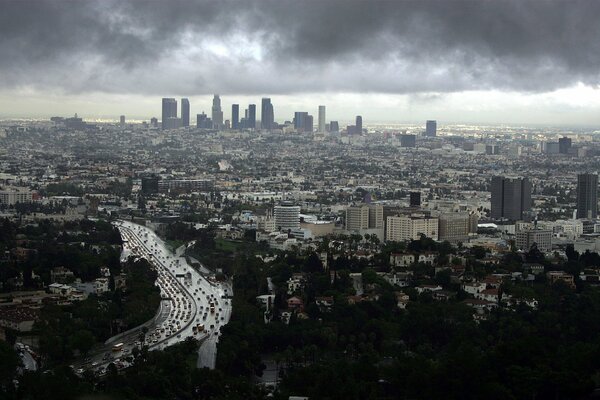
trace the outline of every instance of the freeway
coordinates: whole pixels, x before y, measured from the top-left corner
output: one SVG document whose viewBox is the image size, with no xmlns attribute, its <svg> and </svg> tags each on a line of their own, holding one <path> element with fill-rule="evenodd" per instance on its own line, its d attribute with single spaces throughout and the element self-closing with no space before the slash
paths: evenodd
<svg viewBox="0 0 600 400">
<path fill-rule="evenodd" d="M 118 221 L 114 223 L 120 231 L 123 241 L 123 259 L 130 256 L 147 259 L 158 275 L 156 283 L 161 291 L 162 302 L 154 318 L 142 325 L 109 339 L 88 358 L 83 362 L 73 366 L 80 375 L 86 369 L 91 369 L 98 374 L 103 374 L 107 365 L 112 362 L 120 369 L 128 366 L 128 356 L 135 347 L 148 346 L 149 350 L 160 350 L 191 337 L 201 341 L 199 352 L 198 366 L 214 368 L 220 328 L 228 322 L 231 314 L 231 303 L 232 289 L 229 284 L 215 281 L 204 277 L 201 273 L 190 266 L 180 252 L 173 254 L 168 250 L 164 242 L 149 228 L 127 221 Z M 144 327 L 147 333 L 142 335 Z"/>
</svg>

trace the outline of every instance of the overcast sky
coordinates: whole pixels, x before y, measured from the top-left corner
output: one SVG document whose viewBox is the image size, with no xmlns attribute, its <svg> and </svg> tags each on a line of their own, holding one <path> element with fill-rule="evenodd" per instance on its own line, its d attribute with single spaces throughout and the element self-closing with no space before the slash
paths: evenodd
<svg viewBox="0 0 600 400">
<path fill-rule="evenodd" d="M 366 124 L 377 121 L 411 122 L 437 118 L 440 122 L 468 122 L 600 125 L 600 1 L 451 1 L 387 2 L 343 0 L 245 1 L 236 2 L 222 1 L 0 0 L 0 117 L 42 117 L 78 113 L 86 118 L 117 118 L 121 113 L 133 118 L 160 117 L 160 97 L 189 97 L 193 114 L 210 110 L 212 93 L 221 93 L 226 118 L 230 117 L 230 104 L 240 102 L 242 110 L 249 102 L 259 104 L 262 96 L 272 97 L 277 122 L 292 118 L 294 111 L 309 111 L 316 115 L 319 103 L 327 105 L 328 119 L 346 121 L 361 113 Z"/>
</svg>

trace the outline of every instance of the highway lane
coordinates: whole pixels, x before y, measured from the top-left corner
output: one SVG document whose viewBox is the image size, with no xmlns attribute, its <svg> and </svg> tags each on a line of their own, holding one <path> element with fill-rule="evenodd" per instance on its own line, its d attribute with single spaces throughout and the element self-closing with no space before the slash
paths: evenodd
<svg viewBox="0 0 600 400">
<path fill-rule="evenodd" d="M 118 368 L 128 367 L 127 357 L 135 347 L 148 346 L 149 350 L 162 349 L 191 337 L 199 340 L 204 339 L 200 347 L 198 365 L 214 368 L 219 331 L 220 327 L 228 322 L 231 314 L 231 300 L 222 297 L 232 295 L 231 284 L 209 281 L 203 275 L 187 264 L 185 257 L 171 253 L 161 239 L 149 228 L 126 221 L 120 221 L 113 223 L 118 227 L 123 239 L 123 258 L 131 256 L 147 259 L 158 275 L 156 284 L 161 290 L 162 302 L 155 318 L 138 327 L 109 339 L 85 361 L 73 366 L 79 374 L 85 369 L 92 369 L 97 373 L 102 374 L 109 363 L 113 361 Z M 140 341 L 140 335 L 144 326 L 149 330 L 144 341 Z M 123 343 L 118 349 L 114 346 Z"/>
</svg>

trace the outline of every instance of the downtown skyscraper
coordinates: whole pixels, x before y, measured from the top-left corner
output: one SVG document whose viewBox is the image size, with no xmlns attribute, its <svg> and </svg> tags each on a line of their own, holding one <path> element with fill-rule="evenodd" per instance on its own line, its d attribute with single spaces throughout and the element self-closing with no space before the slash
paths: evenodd
<svg viewBox="0 0 600 400">
<path fill-rule="evenodd" d="M 434 120 L 428 120 L 426 121 L 426 125 L 425 136 L 428 137 L 436 137 L 437 135 L 437 122 Z"/>
<path fill-rule="evenodd" d="M 177 117 L 177 101 L 173 98 L 162 98 L 162 119 L 161 121 L 162 125 L 162 129 L 168 129 L 170 126 L 170 120 Z"/>
<path fill-rule="evenodd" d="M 213 99 L 212 112 L 212 118 L 213 128 L 218 129 L 223 127 L 223 113 L 221 107 L 221 102 L 219 94 L 215 94 Z"/>
<path fill-rule="evenodd" d="M 506 219 L 515 221 L 523 219 L 524 212 L 531 210 L 531 193 L 532 189 L 530 181 L 526 178 L 509 178 L 498 176 L 494 176 L 491 181 L 491 217 L 494 219 Z"/>
<path fill-rule="evenodd" d="M 581 218 L 592 219 L 597 218 L 597 203 L 598 175 L 587 173 L 579 174 L 577 178 L 577 218 Z"/>
<path fill-rule="evenodd" d="M 231 128 L 235 130 L 236 130 L 240 128 L 239 123 L 239 104 L 233 104 L 232 107 L 231 127 Z"/>
<path fill-rule="evenodd" d="M 272 103 L 270 98 L 262 98 L 261 111 L 261 128 L 268 130 L 272 129 L 274 125 L 274 112 Z"/>
<path fill-rule="evenodd" d="M 318 108 L 318 132 L 322 133 L 326 131 L 326 106 L 322 105 L 321 104 Z"/>
<path fill-rule="evenodd" d="M 185 127 L 189 127 L 190 125 L 190 104 L 188 99 L 186 98 L 182 98 L 181 101 L 181 112 L 182 126 Z"/>
</svg>

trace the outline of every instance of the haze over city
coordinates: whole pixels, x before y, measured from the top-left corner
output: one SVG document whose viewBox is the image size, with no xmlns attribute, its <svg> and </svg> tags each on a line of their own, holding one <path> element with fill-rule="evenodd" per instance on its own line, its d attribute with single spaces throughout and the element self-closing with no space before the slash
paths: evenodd
<svg viewBox="0 0 600 400">
<path fill-rule="evenodd" d="M 433 400 L 600 400 L 600 210 L 598 198 L 600 161 L 600 1 L 522 0 L 417 1 L 337 0 L 0 0 L 0 400 L 322 400 Z"/>
<path fill-rule="evenodd" d="M 252 104 L 267 95 L 277 105 L 276 120 L 284 121 L 298 109 L 315 110 L 318 104 L 328 104 L 330 117 L 344 121 L 347 115 L 363 114 L 369 122 L 414 122 L 433 117 L 448 123 L 493 123 L 591 126 L 600 122 L 599 60 L 600 28 L 596 22 L 600 4 L 593 1 L 553 2 L 494 1 L 490 2 L 456 1 L 396 2 L 334 1 L 304 3 L 293 1 L 204 2 L 192 1 L 26 1 L 1 1 L 0 7 L 0 118 L 31 118 L 78 113 L 90 119 L 118 119 L 120 113 L 134 119 L 147 119 L 160 113 L 156 98 L 167 96 L 190 98 L 194 113 L 208 110 L 212 93 L 221 93 L 226 110 L 231 103 Z"/>
</svg>

